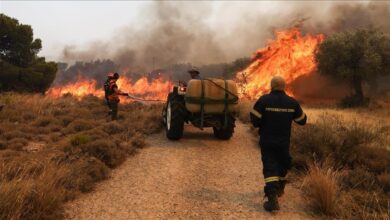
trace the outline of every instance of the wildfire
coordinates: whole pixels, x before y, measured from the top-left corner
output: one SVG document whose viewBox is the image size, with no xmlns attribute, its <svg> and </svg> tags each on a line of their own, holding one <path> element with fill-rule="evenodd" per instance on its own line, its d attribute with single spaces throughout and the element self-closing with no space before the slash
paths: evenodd
<svg viewBox="0 0 390 220">
<path fill-rule="evenodd" d="M 171 81 L 165 81 L 165 82 L 160 79 L 155 79 L 149 82 L 147 78 L 143 77 L 133 83 L 130 78 L 122 77 L 116 82 L 121 91 L 126 92 L 143 99 L 164 100 L 169 92 L 173 84 Z M 104 97 L 104 91 L 103 87 L 98 89 L 96 80 L 92 79 L 84 79 L 80 78 L 77 82 L 59 86 L 54 86 L 49 89 L 46 94 L 52 97 L 60 97 L 67 94 L 70 94 L 78 98 L 81 98 L 87 95 L 93 95 L 99 97 Z M 121 99 L 122 102 L 130 102 L 132 99 Z"/>
<path fill-rule="evenodd" d="M 303 75 L 313 73 L 316 69 L 316 64 L 314 58 L 315 52 L 318 46 L 324 39 L 324 35 L 311 35 L 309 34 L 302 36 L 298 28 L 293 28 L 289 30 L 275 31 L 276 39 L 268 42 L 268 46 L 257 50 L 252 57 L 252 63 L 245 69 L 236 74 L 236 79 L 241 90 L 241 96 L 250 99 L 255 99 L 268 91 L 269 91 L 269 83 L 273 76 L 278 75 L 282 76 L 285 78 L 287 86 L 287 92 L 293 95 L 291 91 L 288 90 L 288 85 L 297 78 Z"/>
</svg>

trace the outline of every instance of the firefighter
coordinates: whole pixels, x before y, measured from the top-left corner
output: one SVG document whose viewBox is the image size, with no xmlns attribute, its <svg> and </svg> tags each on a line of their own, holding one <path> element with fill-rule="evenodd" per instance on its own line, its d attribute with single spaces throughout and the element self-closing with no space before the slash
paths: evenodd
<svg viewBox="0 0 390 220">
<path fill-rule="evenodd" d="M 200 77 L 200 73 L 196 67 L 194 67 L 189 70 L 188 71 L 189 75 L 190 73 L 191 79 L 201 79 Z"/>
<path fill-rule="evenodd" d="M 286 175 L 291 166 L 291 158 L 289 150 L 291 128 L 292 120 L 300 125 L 305 125 L 307 120 L 307 116 L 302 110 L 298 102 L 293 98 L 289 96 L 284 92 L 285 88 L 285 82 L 283 78 L 279 76 L 275 76 L 271 81 L 271 92 L 259 98 L 250 114 L 251 121 L 255 128 L 259 128 L 261 155 L 262 155 L 263 171 L 265 182 L 264 193 L 268 200 L 262 205 L 266 211 L 270 211 L 279 210 L 278 197 L 283 195 L 286 182 Z"/>
<path fill-rule="evenodd" d="M 109 110 L 108 115 L 111 115 L 112 111 L 112 110 L 108 97 L 110 93 L 110 80 L 114 78 L 115 76 L 115 78 L 119 78 L 119 74 L 117 73 L 109 73 L 107 76 L 107 78 L 105 82 L 104 83 L 105 98 L 107 106 L 109 107 Z"/>
<path fill-rule="evenodd" d="M 119 95 L 128 96 L 128 93 L 125 93 L 119 90 L 117 85 L 116 83 L 117 79 L 118 81 L 119 75 L 118 73 L 114 73 L 108 80 L 108 90 L 106 94 L 106 99 L 108 100 L 108 104 L 110 111 L 112 120 L 116 120 L 117 119 L 118 105 L 120 101 L 119 96 Z M 105 87 L 106 89 L 106 84 Z"/>
</svg>

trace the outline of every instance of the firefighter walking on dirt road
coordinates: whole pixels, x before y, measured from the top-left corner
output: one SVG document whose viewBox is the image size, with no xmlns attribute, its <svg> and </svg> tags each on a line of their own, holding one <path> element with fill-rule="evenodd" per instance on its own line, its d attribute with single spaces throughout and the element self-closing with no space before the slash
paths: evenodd
<svg viewBox="0 0 390 220">
<path fill-rule="evenodd" d="M 271 91 L 268 95 L 263 95 L 255 104 L 250 114 L 251 121 L 254 126 L 259 128 L 260 144 L 265 182 L 264 192 L 267 199 L 263 206 L 266 211 L 274 211 L 279 209 L 278 197 L 283 195 L 286 182 L 286 175 L 291 166 L 291 157 L 289 151 L 291 128 L 292 120 L 300 125 L 305 125 L 307 117 L 296 100 L 289 96 L 284 92 L 285 88 L 285 82 L 283 78 L 279 76 L 275 76 L 271 81 Z"/>
<path fill-rule="evenodd" d="M 119 74 L 117 73 L 113 73 L 115 74 L 109 74 L 106 82 L 104 85 L 105 92 L 105 96 L 109 110 L 109 114 L 111 114 L 111 118 L 112 120 L 116 120 L 117 119 L 118 105 L 120 101 L 119 96 L 119 95 L 128 96 L 128 93 L 125 93 L 119 90 L 117 85 L 116 83 L 119 78 Z"/>
</svg>

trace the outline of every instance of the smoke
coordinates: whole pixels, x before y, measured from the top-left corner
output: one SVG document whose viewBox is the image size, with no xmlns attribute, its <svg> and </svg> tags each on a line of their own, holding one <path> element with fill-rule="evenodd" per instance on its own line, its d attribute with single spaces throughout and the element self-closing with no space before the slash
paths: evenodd
<svg viewBox="0 0 390 220">
<path fill-rule="evenodd" d="M 128 68 L 135 72 L 144 72 L 178 63 L 185 63 L 189 62 L 197 64 L 214 63 L 225 60 L 224 54 L 218 42 L 215 42 L 214 33 L 202 18 L 203 17 L 207 18 L 211 12 L 211 10 L 208 3 L 178 3 L 179 7 L 169 2 L 154 2 L 151 6 L 146 9 L 137 20 L 139 20 L 135 27 L 126 27 L 114 33 L 109 42 L 93 42 L 85 48 L 80 49 L 75 46 L 69 46 L 64 49 L 63 54 L 63 61 L 69 61 L 80 60 L 85 61 L 97 59 L 107 58 L 111 59 L 122 67 Z M 195 7 L 199 12 L 193 13 Z"/>
<path fill-rule="evenodd" d="M 376 27 L 386 33 L 390 33 L 390 2 L 327 2 L 323 1 L 313 2 L 202 2 L 176 2 L 156 1 L 149 4 L 141 10 L 136 24 L 131 24 L 116 31 L 108 41 L 100 41 L 92 42 L 86 45 L 69 45 L 64 48 L 61 60 L 65 62 L 73 62 L 77 61 L 92 62 L 98 59 L 104 60 L 108 59 L 112 60 L 119 71 L 125 71 L 131 75 L 148 73 L 153 70 L 162 69 L 176 79 L 180 77 L 184 68 L 194 65 L 199 67 L 215 65 L 212 71 L 221 71 L 226 63 L 242 57 L 248 57 L 257 49 L 265 46 L 268 40 L 273 38 L 275 30 L 288 28 L 292 26 L 300 26 L 303 32 L 312 33 L 323 33 L 327 35 L 354 28 Z M 208 72 L 205 76 L 223 74 Z M 80 71 L 74 71 L 73 74 L 79 74 Z M 70 70 L 66 74 L 72 74 Z"/>
<path fill-rule="evenodd" d="M 350 93 L 351 89 L 349 85 L 331 78 L 321 75 L 318 73 L 311 73 L 313 74 L 305 75 L 299 77 L 290 84 L 289 87 L 297 99 L 306 103 L 320 103 L 324 104 L 333 103 L 351 94 Z"/>
</svg>

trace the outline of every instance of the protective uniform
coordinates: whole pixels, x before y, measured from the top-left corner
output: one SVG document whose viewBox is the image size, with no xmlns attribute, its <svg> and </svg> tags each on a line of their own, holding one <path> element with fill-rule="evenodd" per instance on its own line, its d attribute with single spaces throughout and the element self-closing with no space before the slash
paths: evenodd
<svg viewBox="0 0 390 220">
<path fill-rule="evenodd" d="M 110 80 L 113 78 L 109 75 L 107 79 L 104 83 L 105 98 L 107 106 L 109 107 L 109 111 L 108 114 L 110 115 L 112 112 L 112 108 L 110 104 L 108 96 L 109 96 L 111 92 L 110 91 Z"/>
<path fill-rule="evenodd" d="M 111 109 L 111 116 L 112 120 L 116 120 L 117 119 L 118 105 L 120 101 L 119 97 L 117 93 L 118 93 L 118 87 L 115 80 L 110 80 L 109 83 L 109 91 L 108 97 L 109 105 Z"/>
<path fill-rule="evenodd" d="M 280 197 L 283 193 L 287 172 L 291 166 L 291 157 L 289 151 L 291 128 L 292 120 L 301 125 L 306 123 L 307 117 L 296 100 L 286 95 L 284 91 L 274 90 L 272 92 L 259 98 L 250 114 L 251 121 L 254 126 L 259 128 L 260 142 L 263 166 L 263 173 L 265 180 L 265 184 L 264 191 L 269 200 L 276 200 L 271 202 L 276 202 L 275 207 L 271 208 L 271 210 L 279 209 L 276 195 Z M 266 204 L 265 202 L 264 207 L 267 210 Z"/>
</svg>

